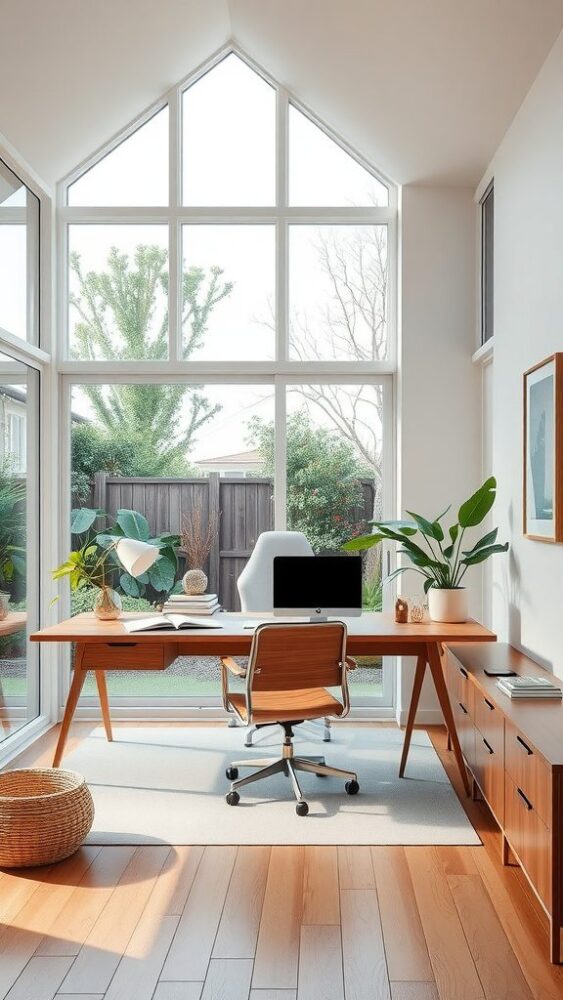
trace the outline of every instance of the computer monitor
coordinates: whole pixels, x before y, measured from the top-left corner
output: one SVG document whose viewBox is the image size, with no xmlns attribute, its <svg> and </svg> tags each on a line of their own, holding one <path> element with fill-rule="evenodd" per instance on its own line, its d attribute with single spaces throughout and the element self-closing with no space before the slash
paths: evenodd
<svg viewBox="0 0 563 1000">
<path fill-rule="evenodd" d="M 326 620 L 328 616 L 360 616 L 362 607 L 362 559 L 358 556 L 276 556 L 273 561 L 273 606 L 275 616 L 309 616 L 312 621 Z"/>
</svg>

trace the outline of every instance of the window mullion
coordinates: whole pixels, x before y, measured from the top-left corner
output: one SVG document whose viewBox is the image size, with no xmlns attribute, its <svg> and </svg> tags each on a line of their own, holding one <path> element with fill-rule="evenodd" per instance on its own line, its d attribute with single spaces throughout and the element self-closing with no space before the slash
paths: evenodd
<svg viewBox="0 0 563 1000">
<path fill-rule="evenodd" d="M 286 530 L 287 526 L 287 423 L 286 390 L 285 380 L 276 377 L 274 381 L 275 387 L 274 455 L 274 529 L 280 531 Z"/>
<path fill-rule="evenodd" d="M 176 362 L 182 358 L 181 305 L 180 299 L 182 282 L 180 273 L 182 265 L 180 245 L 181 226 L 175 212 L 170 216 L 168 228 L 168 240 L 169 286 L 168 290 L 169 356 L 171 361 Z M 181 126 L 180 105 L 181 97 L 179 89 L 175 88 L 169 93 L 169 204 L 173 210 L 181 205 Z"/>
<path fill-rule="evenodd" d="M 288 361 L 289 353 L 289 302 L 288 279 L 288 229 L 286 220 L 283 213 L 276 226 L 276 359 L 280 362 Z M 276 106 L 276 204 L 278 211 L 285 213 L 288 202 L 288 167 L 289 163 L 288 144 L 288 93 L 282 88 L 278 88 Z"/>
</svg>

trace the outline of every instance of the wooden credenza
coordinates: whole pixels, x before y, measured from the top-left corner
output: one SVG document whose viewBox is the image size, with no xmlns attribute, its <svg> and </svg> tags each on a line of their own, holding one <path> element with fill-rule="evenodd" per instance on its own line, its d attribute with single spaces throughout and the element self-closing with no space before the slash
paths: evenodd
<svg viewBox="0 0 563 1000">
<path fill-rule="evenodd" d="M 489 806 L 502 832 L 502 859 L 504 864 L 519 863 L 550 921 L 551 962 L 561 964 L 563 952 L 563 705 L 561 701 L 510 700 L 498 689 L 496 680 L 483 673 L 486 668 L 508 666 L 519 674 L 546 676 L 546 671 L 534 661 L 506 643 L 482 645 L 452 645 L 448 647 L 445 662 L 446 679 L 464 758 L 473 778 L 475 795 L 478 789 Z"/>
</svg>

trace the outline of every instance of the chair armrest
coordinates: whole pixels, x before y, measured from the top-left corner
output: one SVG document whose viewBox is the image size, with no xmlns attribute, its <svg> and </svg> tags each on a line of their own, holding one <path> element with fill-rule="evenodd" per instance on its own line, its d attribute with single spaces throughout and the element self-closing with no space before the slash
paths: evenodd
<svg viewBox="0 0 563 1000">
<path fill-rule="evenodd" d="M 357 661 L 353 658 L 351 656 L 347 655 L 345 659 L 345 661 L 346 665 L 349 670 L 353 670 L 357 668 Z"/>
<path fill-rule="evenodd" d="M 246 669 L 238 665 L 232 657 L 228 656 L 221 656 L 220 658 L 223 667 L 227 669 L 232 674 L 237 677 L 242 678 L 246 678 Z"/>
</svg>

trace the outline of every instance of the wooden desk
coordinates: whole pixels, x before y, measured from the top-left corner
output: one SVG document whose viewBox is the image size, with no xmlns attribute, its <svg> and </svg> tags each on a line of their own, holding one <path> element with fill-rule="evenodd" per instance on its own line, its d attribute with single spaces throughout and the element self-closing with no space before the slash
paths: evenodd
<svg viewBox="0 0 563 1000">
<path fill-rule="evenodd" d="M 181 632 L 174 630 L 130 635 L 124 627 L 123 620 L 102 622 L 91 613 L 80 615 L 31 635 L 32 641 L 77 643 L 77 647 L 72 681 L 65 709 L 53 766 L 59 766 L 77 703 L 88 671 L 93 670 L 96 677 L 107 738 L 112 738 L 105 670 L 165 670 L 178 655 L 249 655 L 253 632 L 244 628 L 246 620 L 263 620 L 269 616 L 222 613 L 216 617 L 224 626 L 219 630 L 192 629 Z M 348 635 L 348 652 L 352 655 L 408 655 L 418 657 L 400 767 L 400 777 L 404 773 L 424 675 L 428 664 L 444 717 L 457 763 L 468 795 L 470 788 L 441 664 L 442 643 L 495 641 L 495 635 L 475 621 L 449 625 L 430 622 L 401 625 L 396 623 L 392 615 L 384 613 L 365 613 L 361 617 L 347 619 Z M 146 618 L 146 614 L 125 614 L 124 618 Z"/>
</svg>

